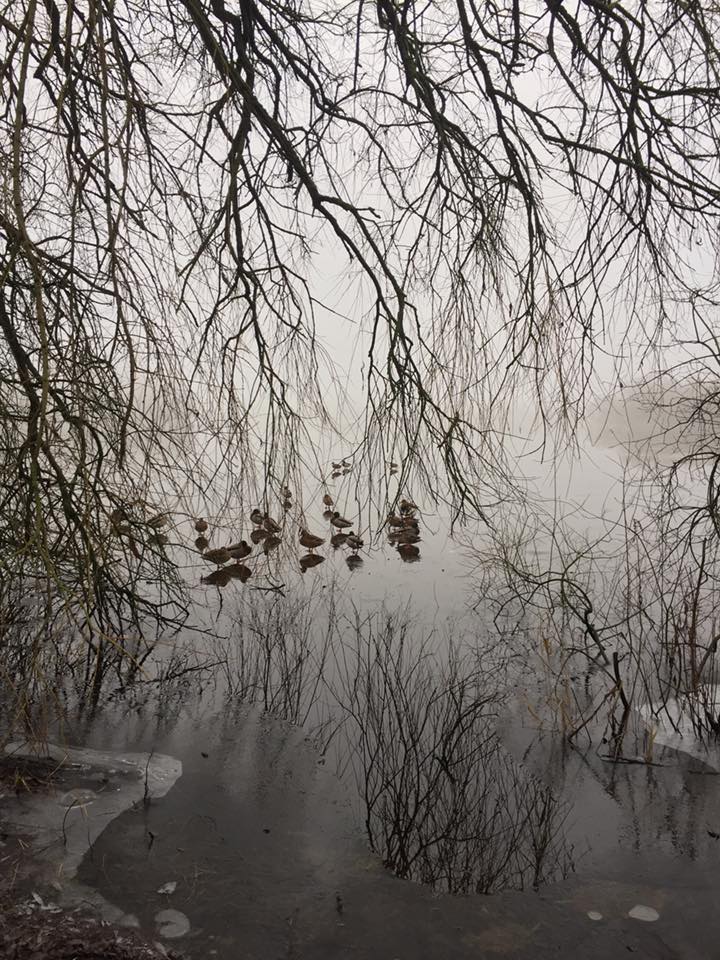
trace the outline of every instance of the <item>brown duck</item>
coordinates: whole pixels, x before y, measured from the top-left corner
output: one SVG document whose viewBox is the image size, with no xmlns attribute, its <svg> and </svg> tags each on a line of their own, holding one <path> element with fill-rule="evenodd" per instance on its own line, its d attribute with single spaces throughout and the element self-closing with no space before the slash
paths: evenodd
<svg viewBox="0 0 720 960">
<path fill-rule="evenodd" d="M 219 565 L 226 563 L 231 559 L 231 554 L 226 547 L 219 548 L 208 550 L 202 554 L 203 559 Z"/>
<path fill-rule="evenodd" d="M 241 541 L 230 545 L 226 548 L 232 558 L 236 560 L 240 560 L 249 556 L 252 551 L 252 546 L 242 539 Z"/>
<path fill-rule="evenodd" d="M 354 524 L 341 516 L 338 512 L 334 512 L 330 521 L 331 525 L 339 529 L 344 529 L 351 528 Z"/>
<path fill-rule="evenodd" d="M 300 531 L 299 541 L 301 545 L 311 551 L 322 545 L 326 541 L 322 538 L 312 534 L 302 527 Z"/>
</svg>

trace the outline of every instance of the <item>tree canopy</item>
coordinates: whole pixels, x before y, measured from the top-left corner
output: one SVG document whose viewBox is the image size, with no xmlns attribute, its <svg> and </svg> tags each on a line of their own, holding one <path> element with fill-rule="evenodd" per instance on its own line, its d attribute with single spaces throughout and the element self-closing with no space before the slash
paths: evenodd
<svg viewBox="0 0 720 960">
<path fill-rule="evenodd" d="M 118 622 L 120 605 L 140 602 L 148 576 L 163 587 L 153 609 L 181 601 L 168 589 L 172 570 L 157 533 L 168 498 L 187 485 L 206 490 L 224 468 L 228 489 L 257 471 L 273 486 L 312 462 L 304 448 L 308 418 L 331 429 L 333 360 L 322 349 L 321 325 L 360 327 L 363 358 L 357 372 L 366 400 L 361 451 L 370 461 L 400 452 L 416 472 L 428 468 L 422 451 L 434 451 L 446 472 L 456 508 L 487 517 L 508 483 L 497 435 L 503 406 L 515 390 L 532 388 L 546 421 L 573 424 L 581 411 L 598 353 L 650 350 L 671 326 L 688 321 L 711 330 L 718 297 L 715 246 L 720 205 L 719 9 L 696 2 L 517 1 L 217 0 L 12 0 L 0 8 L 0 154 L 3 162 L 0 201 L 0 429 L 2 436 L 0 535 L 7 568 L 42 573 L 84 622 Z M 123 565 L 116 564 L 117 527 L 127 527 Z M 214 447 L 211 457 L 198 452 L 198 437 Z"/>
</svg>

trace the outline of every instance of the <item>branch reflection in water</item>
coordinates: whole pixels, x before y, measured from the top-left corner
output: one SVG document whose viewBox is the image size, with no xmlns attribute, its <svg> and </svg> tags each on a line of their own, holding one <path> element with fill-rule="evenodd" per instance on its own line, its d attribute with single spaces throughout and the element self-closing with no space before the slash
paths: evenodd
<svg viewBox="0 0 720 960">
<path fill-rule="evenodd" d="M 461 635 L 422 632 L 405 609 L 368 614 L 340 612 L 332 596 L 301 601 L 277 598 L 269 603 L 247 603 L 235 623 L 223 668 L 231 697 L 257 703 L 278 716 L 304 726 L 321 749 L 356 786 L 370 846 L 396 875 L 454 893 L 491 893 L 502 889 L 535 887 L 566 875 L 573 868 L 572 851 L 562 835 L 568 806 L 506 754 L 497 736 L 496 721 L 503 700 L 500 671 Z"/>
</svg>

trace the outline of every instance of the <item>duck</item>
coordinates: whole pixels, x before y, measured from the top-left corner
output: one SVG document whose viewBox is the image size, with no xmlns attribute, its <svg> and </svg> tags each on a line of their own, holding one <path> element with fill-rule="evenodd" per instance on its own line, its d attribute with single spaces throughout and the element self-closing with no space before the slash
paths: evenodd
<svg viewBox="0 0 720 960">
<path fill-rule="evenodd" d="M 262 540 L 268 536 L 268 531 L 261 527 L 257 527 L 251 531 L 250 538 L 253 544 L 257 544 Z"/>
<path fill-rule="evenodd" d="M 221 547 L 205 551 L 202 555 L 203 559 L 219 565 L 226 563 L 232 558 L 230 553 L 227 548 Z"/>
<path fill-rule="evenodd" d="M 263 519 L 262 523 L 265 529 L 270 533 L 275 534 L 281 531 L 281 525 L 276 521 L 268 515 L 265 515 Z"/>
<path fill-rule="evenodd" d="M 330 520 L 331 525 L 339 529 L 344 529 L 353 527 L 353 523 L 340 516 L 339 512 L 335 511 L 332 516 Z"/>
<path fill-rule="evenodd" d="M 252 546 L 242 539 L 240 542 L 229 545 L 226 549 L 230 554 L 233 559 L 238 560 L 244 559 L 245 557 L 249 556 L 252 551 Z"/>
<path fill-rule="evenodd" d="M 302 527 L 300 531 L 299 541 L 302 546 L 305 547 L 311 551 L 323 544 L 326 541 L 322 538 L 312 534 Z"/>
<path fill-rule="evenodd" d="M 327 492 L 322 499 L 323 504 L 327 507 L 333 507 L 334 502 L 331 496 Z"/>
<path fill-rule="evenodd" d="M 199 533 L 205 533 L 209 529 L 209 525 L 207 521 L 202 518 L 197 518 L 194 522 L 194 529 Z"/>
<path fill-rule="evenodd" d="M 303 573 L 308 569 L 317 565 L 323 562 L 325 558 L 317 554 L 309 553 L 299 558 L 301 572 Z"/>
<path fill-rule="evenodd" d="M 154 516 L 147 520 L 147 524 L 154 529 L 158 530 L 167 525 L 169 521 L 169 515 L 166 513 L 162 513 Z"/>
<path fill-rule="evenodd" d="M 263 513 L 257 508 L 254 508 L 250 514 L 250 519 L 252 523 L 259 526 L 263 523 L 264 517 Z"/>
<path fill-rule="evenodd" d="M 354 551 L 358 550 L 364 546 L 364 541 L 358 536 L 351 532 L 346 539 L 346 545 Z"/>
<path fill-rule="evenodd" d="M 205 536 L 200 536 L 194 540 L 194 544 L 197 550 L 202 554 L 209 546 L 209 541 Z"/>
<path fill-rule="evenodd" d="M 206 577 L 201 577 L 201 583 L 205 585 L 211 585 L 221 587 L 227 586 L 231 578 L 231 574 L 227 568 L 219 568 Z"/>
<path fill-rule="evenodd" d="M 274 535 L 269 535 L 264 539 L 263 544 L 263 549 L 266 555 L 279 546 L 281 542 L 281 538 Z"/>
<path fill-rule="evenodd" d="M 346 563 L 351 571 L 358 568 L 363 565 L 363 558 L 356 554 L 353 553 L 346 557 Z"/>
<path fill-rule="evenodd" d="M 348 538 L 348 534 L 340 532 L 338 532 L 331 537 L 330 542 L 332 546 L 336 549 L 344 544 Z"/>
<path fill-rule="evenodd" d="M 404 561 L 409 561 L 419 559 L 420 551 L 418 547 L 410 543 L 400 543 L 396 548 Z"/>
<path fill-rule="evenodd" d="M 411 529 L 407 529 L 394 532 L 388 535 L 388 542 L 396 544 L 409 544 L 419 542 L 421 539 L 419 533 Z"/>
<path fill-rule="evenodd" d="M 238 579 L 244 584 L 251 577 L 252 573 L 251 569 L 245 565 L 238 562 L 222 569 L 222 572 L 226 573 L 228 577 Z"/>
</svg>

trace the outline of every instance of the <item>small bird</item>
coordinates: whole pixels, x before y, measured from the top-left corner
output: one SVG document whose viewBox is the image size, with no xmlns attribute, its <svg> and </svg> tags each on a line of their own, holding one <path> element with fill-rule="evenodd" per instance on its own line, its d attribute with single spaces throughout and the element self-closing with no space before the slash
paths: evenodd
<svg viewBox="0 0 720 960">
<path fill-rule="evenodd" d="M 330 542 L 332 546 L 336 549 L 344 544 L 348 538 L 348 534 L 339 532 L 332 536 Z"/>
<path fill-rule="evenodd" d="M 317 554 L 309 553 L 299 558 L 301 572 L 303 573 L 308 569 L 317 565 L 323 562 L 325 558 Z"/>
<path fill-rule="evenodd" d="M 302 527 L 300 531 L 299 541 L 302 546 L 305 547 L 311 551 L 323 544 L 326 541 L 322 538 L 312 534 Z"/>
<path fill-rule="evenodd" d="M 353 553 L 346 557 L 346 563 L 351 571 L 358 568 L 363 565 L 363 558 L 356 554 Z"/>
<path fill-rule="evenodd" d="M 291 509 L 292 505 L 292 500 L 290 499 L 285 499 L 282 503 L 282 507 L 284 511 L 287 511 Z"/>
<path fill-rule="evenodd" d="M 400 527 L 404 526 L 404 522 L 403 518 L 390 514 L 387 519 L 387 524 L 391 527 Z"/>
<path fill-rule="evenodd" d="M 395 470 L 399 469 L 398 468 L 398 464 L 395 462 L 390 462 L 389 465 L 390 469 Z"/>
<path fill-rule="evenodd" d="M 264 527 L 268 532 L 273 534 L 277 533 L 281 530 L 281 526 L 274 519 L 267 515 L 263 519 L 262 523 Z"/>
<path fill-rule="evenodd" d="M 328 509 L 324 511 L 322 515 L 324 519 L 330 521 L 333 515 L 333 511 L 329 509 Z"/>
<path fill-rule="evenodd" d="M 340 463 L 332 462 L 332 467 L 334 471 L 338 471 L 342 469 L 343 465 L 344 464 Z"/>
<path fill-rule="evenodd" d="M 335 527 L 339 529 L 351 528 L 354 524 L 341 516 L 337 511 L 333 513 L 330 523 Z"/>
<path fill-rule="evenodd" d="M 268 531 L 260 527 L 259 527 L 252 530 L 250 534 L 250 538 L 254 544 L 258 544 L 262 540 L 268 536 Z"/>
<path fill-rule="evenodd" d="M 403 498 L 400 502 L 399 507 L 401 514 L 406 515 L 410 514 L 418 509 L 416 505 L 413 502 Z"/>
<path fill-rule="evenodd" d="M 202 553 L 209 547 L 209 542 L 207 538 L 203 536 L 199 536 L 194 542 L 194 544 L 197 550 Z"/>
<path fill-rule="evenodd" d="M 347 537 L 346 541 L 346 545 L 354 551 L 358 550 L 364 545 L 364 541 L 360 537 L 356 535 L 351 532 Z"/>
<path fill-rule="evenodd" d="M 279 546 L 281 542 L 281 538 L 273 535 L 269 535 L 264 539 L 263 544 L 263 549 L 266 555 Z"/>
<path fill-rule="evenodd" d="M 227 548 L 223 547 L 209 550 L 202 554 L 203 559 L 219 565 L 226 563 L 231 559 L 231 555 Z"/>
<path fill-rule="evenodd" d="M 199 533 L 204 533 L 209 529 L 209 524 L 203 518 L 197 518 L 194 523 L 194 529 Z"/>
<path fill-rule="evenodd" d="M 261 525 L 265 517 L 259 509 L 255 508 L 250 514 L 250 519 L 252 523 L 256 525 Z"/>
<path fill-rule="evenodd" d="M 352 464 L 348 463 L 344 458 L 341 463 L 341 466 L 343 470 L 349 470 L 351 469 L 351 465 Z"/>
<path fill-rule="evenodd" d="M 322 500 L 323 504 L 328 507 L 332 507 L 334 502 L 333 501 L 332 497 L 328 494 L 327 493 L 323 496 Z"/>
<path fill-rule="evenodd" d="M 293 495 L 289 487 L 285 486 L 281 491 L 282 495 L 285 500 L 291 500 Z"/>
<path fill-rule="evenodd" d="M 245 540 L 241 540 L 239 543 L 235 543 L 230 545 L 226 548 L 232 558 L 236 560 L 240 560 L 250 555 L 252 548 Z"/>
</svg>

